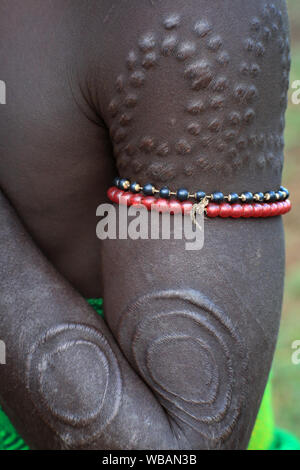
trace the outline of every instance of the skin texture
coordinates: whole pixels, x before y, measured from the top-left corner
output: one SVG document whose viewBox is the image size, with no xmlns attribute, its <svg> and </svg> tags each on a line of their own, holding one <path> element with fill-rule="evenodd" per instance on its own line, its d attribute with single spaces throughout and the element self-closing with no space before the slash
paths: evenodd
<svg viewBox="0 0 300 470">
<path fill-rule="evenodd" d="M 284 269 L 284 240 L 281 219 L 215 220 L 206 222 L 204 248 L 197 253 L 184 250 L 184 240 L 108 240 L 100 242 L 96 237 L 96 207 L 106 200 L 106 190 L 117 173 L 143 184 L 150 181 L 159 187 L 167 183 L 173 190 L 183 185 L 191 191 L 265 191 L 280 186 L 283 157 L 283 134 L 289 66 L 288 30 L 285 1 L 237 1 L 233 9 L 230 1 L 125 1 L 120 3 L 89 1 L 5 1 L 0 2 L 1 76 L 8 86 L 7 105 L 1 107 L 0 152 L 1 213 L 0 218 L 0 333 L 7 346 L 8 364 L 1 368 L 0 402 L 22 435 L 32 448 L 153 449 L 246 449 L 270 369 L 279 325 Z M 82 297 L 104 296 L 106 321 L 99 319 Z"/>
</svg>

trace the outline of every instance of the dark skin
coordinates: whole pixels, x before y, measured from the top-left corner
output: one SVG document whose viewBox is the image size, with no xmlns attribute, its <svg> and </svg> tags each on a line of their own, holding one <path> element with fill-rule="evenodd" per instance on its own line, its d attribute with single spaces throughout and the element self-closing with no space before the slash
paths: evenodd
<svg viewBox="0 0 300 470">
<path fill-rule="evenodd" d="M 97 205 L 107 201 L 106 191 L 116 173 L 144 184 L 150 180 L 154 185 L 227 192 L 262 191 L 280 187 L 283 153 L 283 132 L 289 64 L 287 19 L 285 2 L 237 1 L 234 10 L 228 1 L 212 2 L 204 0 L 150 2 L 72 1 L 2 1 L 0 6 L 1 36 L 1 79 L 7 83 L 7 105 L 1 107 L 0 146 L 1 209 L 0 222 L 1 294 L 0 331 L 7 348 L 8 364 L 1 368 L 0 403 L 31 448 L 138 449 L 246 449 L 271 365 L 279 323 L 283 285 L 284 241 L 281 219 L 215 220 L 205 224 L 205 247 L 199 252 L 186 252 L 183 240 L 171 241 L 98 240 L 95 233 Z M 105 297 L 105 321 L 98 317 L 83 297 Z"/>
</svg>

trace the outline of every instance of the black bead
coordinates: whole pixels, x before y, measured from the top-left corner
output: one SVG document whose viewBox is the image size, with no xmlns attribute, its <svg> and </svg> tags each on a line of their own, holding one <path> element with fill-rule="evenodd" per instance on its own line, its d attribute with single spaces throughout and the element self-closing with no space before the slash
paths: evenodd
<svg viewBox="0 0 300 470">
<path fill-rule="evenodd" d="M 246 192 L 242 194 L 243 198 L 242 197 L 243 202 L 248 203 L 252 203 L 253 201 L 253 193 L 249 192 Z"/>
<path fill-rule="evenodd" d="M 187 199 L 188 199 L 189 194 L 187 189 L 183 188 L 181 188 L 177 190 L 177 198 L 179 201 L 183 201 Z"/>
<path fill-rule="evenodd" d="M 125 191 L 127 191 L 129 188 L 129 183 L 128 179 L 124 178 L 121 178 L 119 181 L 119 188 Z"/>
<path fill-rule="evenodd" d="M 228 202 L 233 204 L 234 203 L 238 203 L 239 201 L 239 195 L 236 193 L 231 193 L 229 194 L 230 198 L 229 197 Z"/>
<path fill-rule="evenodd" d="M 136 182 L 132 182 L 134 183 L 131 183 L 130 187 L 130 191 L 133 193 L 137 193 L 141 190 L 136 188 L 140 188 L 138 183 Z"/>
<path fill-rule="evenodd" d="M 199 202 L 206 197 L 206 193 L 202 191 L 197 191 L 195 195 L 196 200 Z"/>
<path fill-rule="evenodd" d="M 212 201 L 216 203 L 222 203 L 224 199 L 224 196 L 222 192 L 214 192 L 212 195 Z"/>
<path fill-rule="evenodd" d="M 144 195 L 148 196 L 152 196 L 154 193 L 154 186 L 152 184 L 148 183 L 144 185 L 143 190 Z"/>
<path fill-rule="evenodd" d="M 280 186 L 280 190 L 284 192 L 285 194 L 286 192 L 286 198 L 288 198 L 290 194 L 289 195 L 289 191 L 285 188 L 286 187 Z"/>
<path fill-rule="evenodd" d="M 279 198 L 278 199 L 279 201 L 283 201 L 286 197 L 286 196 L 285 192 L 284 192 L 280 190 L 275 193 L 278 194 Z"/>
<path fill-rule="evenodd" d="M 268 196 L 269 194 L 269 197 L 265 197 L 265 199 L 269 202 L 275 202 L 276 200 L 276 195 L 275 191 L 269 191 L 265 193 L 265 196 Z"/>
<path fill-rule="evenodd" d="M 170 190 L 169 188 L 165 186 L 166 187 L 162 187 L 159 192 L 160 197 L 163 198 L 168 199 L 170 196 Z"/>
<path fill-rule="evenodd" d="M 263 202 L 264 198 L 264 194 L 261 192 L 255 193 L 256 196 L 258 196 L 258 200 L 259 202 Z"/>
<path fill-rule="evenodd" d="M 113 185 L 116 187 L 118 187 L 120 178 L 119 177 L 115 177 L 113 181 Z"/>
</svg>

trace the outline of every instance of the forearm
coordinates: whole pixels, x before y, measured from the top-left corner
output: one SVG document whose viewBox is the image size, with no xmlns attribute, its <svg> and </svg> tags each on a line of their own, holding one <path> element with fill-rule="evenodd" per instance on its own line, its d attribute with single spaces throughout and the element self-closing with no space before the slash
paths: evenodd
<svg viewBox="0 0 300 470">
<path fill-rule="evenodd" d="M 6 343 L 7 363 L 1 367 L 0 399 L 2 405 L 26 441 L 34 448 L 142 448 L 145 441 L 150 448 L 170 448 L 177 445 L 171 434 L 168 422 L 162 410 L 147 387 L 137 378 L 120 352 L 103 320 L 97 317 L 93 311 L 86 303 L 52 267 L 34 245 L 4 197 L 0 195 L 1 218 L 0 229 L 1 249 L 0 302 L 0 337 Z M 156 432 L 149 435 L 148 423 L 155 422 Z"/>
</svg>

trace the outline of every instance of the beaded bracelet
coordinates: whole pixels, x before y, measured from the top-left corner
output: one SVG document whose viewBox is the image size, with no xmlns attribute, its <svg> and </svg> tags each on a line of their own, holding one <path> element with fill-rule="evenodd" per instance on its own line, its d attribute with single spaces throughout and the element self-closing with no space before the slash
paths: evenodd
<svg viewBox="0 0 300 470">
<path fill-rule="evenodd" d="M 241 194 L 233 193 L 233 192 L 226 195 L 218 191 L 208 195 L 202 191 L 197 191 L 194 193 L 189 193 L 187 189 L 183 188 L 179 188 L 176 192 L 172 192 L 169 188 L 165 186 L 160 189 L 154 188 L 156 187 L 149 182 L 142 187 L 139 183 L 135 182 L 131 183 L 128 179 L 116 177 L 113 182 L 114 186 L 121 190 L 128 191 L 135 194 L 142 192 L 145 196 L 152 196 L 156 194 L 161 198 L 168 199 L 172 196 L 176 196 L 177 200 L 182 202 L 191 198 L 195 199 L 197 202 L 201 202 L 205 198 L 215 203 L 221 203 L 225 200 L 231 204 L 242 202 L 242 203 L 263 202 L 273 202 L 286 200 L 289 196 L 289 191 L 282 186 L 276 191 L 259 192 L 252 194 L 254 193 L 248 191 Z"/>
<path fill-rule="evenodd" d="M 152 209 L 161 213 L 168 212 L 175 214 L 181 213 L 186 214 L 192 214 L 193 210 L 197 213 L 204 211 L 208 217 L 215 217 L 219 216 L 223 218 L 231 217 L 236 218 L 245 217 L 243 218 L 256 217 L 266 217 L 282 215 L 290 211 L 291 205 L 289 200 L 282 201 L 271 203 L 245 203 L 241 204 L 237 203 L 231 204 L 225 202 L 218 204 L 211 202 L 206 204 L 201 207 L 201 203 L 195 204 L 189 201 L 181 202 L 177 200 L 168 200 L 161 198 L 157 198 L 150 196 L 143 197 L 142 195 L 126 192 L 115 187 L 110 187 L 107 193 L 108 197 L 112 202 L 124 204 L 129 206 L 134 205 L 144 205 L 148 210 Z"/>
</svg>

